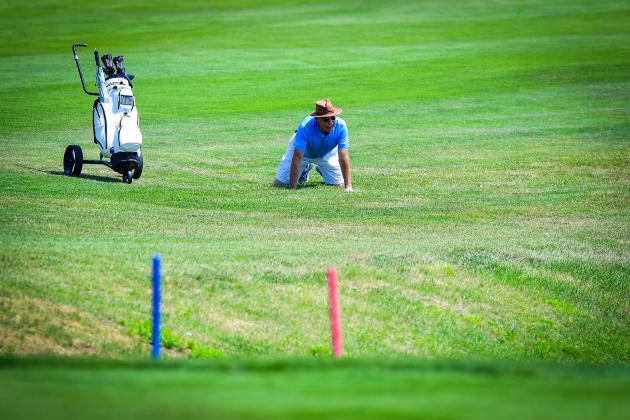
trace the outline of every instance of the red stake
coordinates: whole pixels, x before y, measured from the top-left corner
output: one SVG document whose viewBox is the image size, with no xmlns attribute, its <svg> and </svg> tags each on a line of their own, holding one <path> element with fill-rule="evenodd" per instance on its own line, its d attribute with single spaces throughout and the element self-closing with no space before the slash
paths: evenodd
<svg viewBox="0 0 630 420">
<path fill-rule="evenodd" d="M 341 322 L 340 296 L 339 293 L 337 277 L 337 269 L 333 266 L 328 269 L 328 274 L 330 297 L 331 323 L 332 327 L 332 335 L 333 353 L 336 358 L 341 358 L 343 353 Z"/>
</svg>

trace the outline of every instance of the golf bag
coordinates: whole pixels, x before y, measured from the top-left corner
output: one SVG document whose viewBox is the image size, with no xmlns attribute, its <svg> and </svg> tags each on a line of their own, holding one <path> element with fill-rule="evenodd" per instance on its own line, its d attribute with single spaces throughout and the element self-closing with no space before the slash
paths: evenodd
<svg viewBox="0 0 630 420">
<path fill-rule="evenodd" d="M 94 102 L 92 111 L 93 123 L 93 141 L 98 146 L 100 153 L 100 160 L 84 160 L 81 147 L 77 145 L 68 146 L 64 155 L 64 170 L 67 175 L 74 176 L 80 176 L 83 164 L 102 164 L 123 175 L 123 181 L 130 184 L 132 180 L 140 178 L 143 168 L 142 145 L 142 134 L 139 127 L 139 117 L 135 97 L 132 90 L 133 86 L 131 82 L 133 75 L 126 74 L 122 56 L 118 56 L 113 59 L 108 53 L 102 57 L 104 68 L 99 63 L 98 51 L 94 51 L 96 66 L 96 84 L 99 88 L 99 92 L 91 92 L 87 90 L 76 50 L 76 46 L 87 47 L 87 44 L 73 44 L 73 50 L 75 59 L 85 94 L 99 97 Z"/>
<path fill-rule="evenodd" d="M 139 126 L 139 118 L 134 95 L 128 78 L 123 75 L 111 75 L 105 80 L 102 67 L 97 67 L 97 83 L 99 87 L 99 98 L 94 102 L 93 111 L 93 121 L 94 143 L 98 145 L 102 156 L 111 159 L 112 169 L 122 173 L 123 169 L 132 170 L 138 168 L 138 156 L 141 152 L 142 136 Z"/>
<path fill-rule="evenodd" d="M 112 170 L 123 173 L 123 171 L 134 170 L 138 168 L 138 156 L 141 152 L 142 136 L 139 126 L 139 118 L 131 83 L 126 73 L 111 74 L 105 79 L 105 72 L 101 66 L 97 66 L 96 77 L 99 88 L 99 98 L 94 102 L 93 111 L 93 121 L 94 143 L 98 145 L 102 156 L 111 159 Z"/>
</svg>

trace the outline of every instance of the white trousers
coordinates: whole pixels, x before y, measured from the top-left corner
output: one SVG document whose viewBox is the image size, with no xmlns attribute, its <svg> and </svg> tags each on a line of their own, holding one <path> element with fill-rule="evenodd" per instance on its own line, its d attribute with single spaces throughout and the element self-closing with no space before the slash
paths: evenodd
<svg viewBox="0 0 630 420">
<path fill-rule="evenodd" d="M 326 184 L 335 185 L 344 184 L 343 177 L 339 163 L 338 152 L 337 146 L 321 158 L 311 158 L 303 157 L 298 177 L 310 162 L 318 166 L 322 174 Z M 276 179 L 285 184 L 290 184 L 290 169 L 295 148 L 294 143 L 295 133 L 289 141 L 287 149 L 282 158 L 276 174 Z"/>
</svg>

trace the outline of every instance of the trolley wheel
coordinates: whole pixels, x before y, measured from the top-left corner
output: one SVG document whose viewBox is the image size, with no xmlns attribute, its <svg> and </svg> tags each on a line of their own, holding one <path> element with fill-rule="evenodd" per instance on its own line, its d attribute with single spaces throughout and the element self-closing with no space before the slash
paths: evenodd
<svg viewBox="0 0 630 420">
<path fill-rule="evenodd" d="M 123 172 L 123 182 L 130 184 L 132 183 L 133 177 L 132 170 L 126 170 L 124 171 Z"/>
<path fill-rule="evenodd" d="M 133 170 L 133 179 L 139 179 L 141 176 L 143 169 L 143 156 L 140 150 L 137 154 L 138 156 L 138 164 L 137 168 Z"/>
<path fill-rule="evenodd" d="M 64 155 L 64 171 L 66 175 L 78 177 L 82 171 L 83 159 L 83 155 L 81 147 L 77 145 L 69 145 L 66 149 Z"/>
</svg>

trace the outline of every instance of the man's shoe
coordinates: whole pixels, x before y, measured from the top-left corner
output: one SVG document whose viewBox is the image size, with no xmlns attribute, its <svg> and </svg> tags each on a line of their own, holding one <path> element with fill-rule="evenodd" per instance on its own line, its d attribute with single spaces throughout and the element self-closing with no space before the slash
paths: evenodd
<svg viewBox="0 0 630 420">
<path fill-rule="evenodd" d="M 309 163 L 304 170 L 303 170 L 298 179 L 298 183 L 303 183 L 308 181 L 309 179 L 309 175 L 310 171 L 314 165 L 311 163 Z"/>
<path fill-rule="evenodd" d="M 318 165 L 316 168 L 316 170 L 322 177 L 323 179 L 323 175 Z"/>
</svg>

